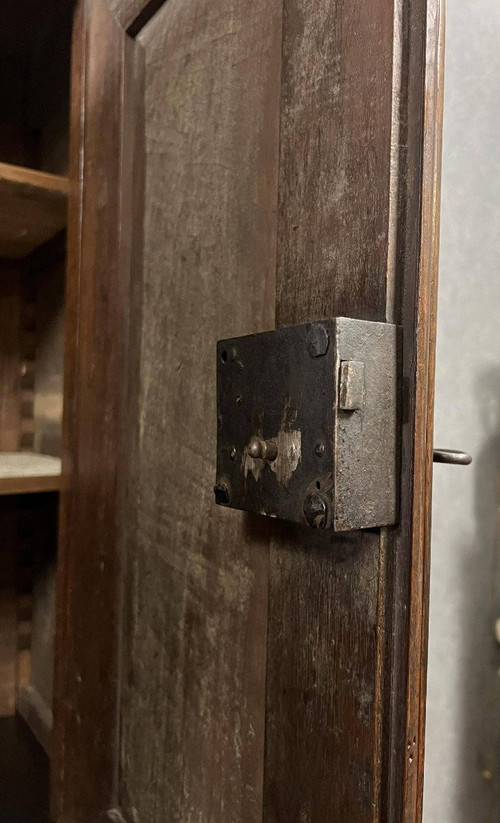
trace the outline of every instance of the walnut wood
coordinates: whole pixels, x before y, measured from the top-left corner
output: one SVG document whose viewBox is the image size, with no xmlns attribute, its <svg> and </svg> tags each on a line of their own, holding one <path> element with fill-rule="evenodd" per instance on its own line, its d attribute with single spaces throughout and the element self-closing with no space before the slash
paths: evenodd
<svg viewBox="0 0 500 823">
<path fill-rule="evenodd" d="M 10 501 L 0 501 L 0 526 L 2 538 L 2 544 L 0 554 L 0 718 L 13 716 L 15 712 L 16 686 L 17 617 L 16 572 L 17 518 L 17 512 L 15 506 L 9 505 Z"/>
<path fill-rule="evenodd" d="M 28 477 L 18 477 L 6 479 L 0 479 L 0 495 L 10 495 L 54 491 L 58 491 L 61 487 L 61 480 L 60 476 L 53 476 L 36 475 Z"/>
<path fill-rule="evenodd" d="M 430 302 L 435 283 L 438 146 L 439 129 L 436 37 L 439 3 L 335 5 L 325 2 L 315 7 L 314 18 L 303 0 L 284 2 L 279 221 L 278 231 L 277 318 L 284 325 L 336 314 L 396 321 L 404 328 L 403 384 L 409 394 L 404 398 L 400 528 L 337 538 L 276 526 L 271 551 L 264 821 L 298 820 L 417 821 L 421 816 L 427 591 L 429 536 L 428 527 L 432 402 L 434 318 Z M 393 108 L 394 94 L 401 107 Z"/>
<path fill-rule="evenodd" d="M 31 411 L 33 419 L 35 451 L 50 455 L 61 456 L 61 429 L 63 398 L 64 309 L 64 288 L 66 269 L 65 258 L 54 264 L 40 267 L 38 272 L 36 302 L 36 338 L 37 342 L 34 403 Z"/>
<path fill-rule="evenodd" d="M 61 501 L 60 552 L 58 589 L 54 721 L 55 726 L 54 811 L 57 820 L 94 821 L 102 810 L 111 807 L 117 790 L 118 770 L 117 708 L 118 682 L 118 636 L 120 621 L 120 577 L 117 511 L 118 485 L 116 476 L 120 444 L 120 403 L 126 369 L 130 260 L 125 259 L 129 241 L 124 230 L 131 201 L 122 197 L 123 178 L 133 170 L 133 145 L 122 140 L 133 89 L 124 96 L 126 35 L 109 14 L 105 4 L 98 1 L 79 5 L 75 21 L 72 80 L 68 254 L 65 389 L 67 397 L 63 427 L 63 492 Z"/>
<path fill-rule="evenodd" d="M 61 463 L 58 458 L 41 454 L 24 452 L 0 452 L 0 493 L 9 493 L 10 487 L 15 487 L 17 481 L 24 481 L 34 484 L 36 490 L 36 481 L 52 483 L 55 490 L 60 484 Z"/>
<path fill-rule="evenodd" d="M 423 430 L 416 429 L 415 454 L 419 457 L 414 479 L 414 519 L 420 521 L 422 539 L 413 541 L 408 635 L 409 657 L 408 677 L 409 687 L 406 724 L 407 753 L 405 759 L 404 794 L 404 821 L 408 823 L 422 819 L 424 765 L 430 568 L 433 452 L 435 357 L 439 256 L 439 233 L 440 217 L 442 134 L 444 94 L 444 61 L 445 3 L 438 3 L 428 9 L 426 36 L 426 60 L 423 150 L 422 208 L 420 250 L 421 294 L 419 301 L 421 319 L 418 362 L 427 364 L 427 372 L 418 384 L 416 418 L 423 421 Z M 414 524 L 414 534 L 419 535 L 418 528 Z"/>
<path fill-rule="evenodd" d="M 386 271 L 388 258 L 393 37 L 392 5 L 384 2 L 361 4 L 320 2 L 313 16 L 306 0 L 287 0 L 284 5 L 276 316 L 280 325 L 290 325 L 327 316 L 350 316 L 373 320 L 386 320 Z M 380 772 L 379 767 L 380 678 L 377 666 L 380 640 L 378 618 L 380 532 L 361 532 L 342 538 L 292 527 L 275 528 L 271 545 L 268 642 L 267 709 L 264 821 L 378 820 Z"/>
<path fill-rule="evenodd" d="M 132 322 L 140 325 L 140 358 L 137 375 L 131 380 L 132 422 L 138 436 L 128 475 L 137 477 L 126 503 L 137 510 L 130 538 L 129 618 L 123 648 L 123 670 L 130 674 L 123 684 L 121 712 L 123 806 L 126 818 L 148 820 L 161 812 L 168 819 L 225 819 L 260 823 L 262 811 L 268 551 L 268 523 L 219 510 L 213 505 L 216 418 L 214 340 L 237 331 L 252 332 L 273 325 L 276 224 L 280 16 L 266 1 L 209 3 L 197 0 L 180 8 L 166 2 L 137 38 L 145 53 L 145 178 L 143 286 L 140 313 Z M 151 742 L 151 754 L 146 759 L 141 745 L 145 735 Z M 156 777 L 149 777 L 153 760 Z"/>
<path fill-rule="evenodd" d="M 74 40 L 67 355 L 55 717 L 54 805 L 56 821 L 82 823 L 104 816 L 151 823 L 157 819 L 280 823 L 284 821 L 418 821 L 420 813 L 428 552 L 429 471 L 439 122 L 436 25 L 439 0 L 366 4 L 339 3 L 285 0 L 281 50 L 281 7 L 262 2 L 158 4 L 126 0 L 88 0 L 79 6 Z M 213 341 L 218 337 L 260 330 L 272 325 L 277 235 L 276 315 L 280 325 L 340 314 L 401 323 L 404 328 L 401 497 L 401 527 L 333 537 L 273 524 L 269 570 L 267 522 L 213 506 L 211 492 L 215 454 Z M 264 692 L 268 578 L 267 698 Z"/>
<path fill-rule="evenodd" d="M 0 451 L 14 451 L 18 449 L 21 429 L 21 356 L 20 351 L 21 289 L 20 273 L 15 263 L 0 261 L 0 429 Z"/>
<path fill-rule="evenodd" d="M 0 207 L 2 211 L 2 221 L 0 227 L 0 257 L 9 258 L 24 258 L 36 248 L 53 237 L 65 227 L 67 219 L 67 198 L 68 182 L 66 178 L 6 164 L 0 162 Z"/>
</svg>

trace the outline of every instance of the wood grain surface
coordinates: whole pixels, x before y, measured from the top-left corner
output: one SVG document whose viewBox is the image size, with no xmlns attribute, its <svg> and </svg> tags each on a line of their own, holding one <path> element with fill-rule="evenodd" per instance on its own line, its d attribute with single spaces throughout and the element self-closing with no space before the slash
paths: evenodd
<svg viewBox="0 0 500 823">
<path fill-rule="evenodd" d="M 436 79 L 439 3 L 352 5 L 316 4 L 314 14 L 302 0 L 284 3 L 277 295 L 277 320 L 283 325 L 331 315 L 344 315 L 396 322 L 404 327 L 402 428 L 401 527 L 350 535 L 348 539 L 303 535 L 296 528 L 275 528 L 271 549 L 264 821 L 420 820 L 422 784 L 427 588 L 429 542 L 432 355 L 435 320 L 428 297 L 435 294 L 437 188 L 440 122 L 437 112 L 441 81 Z"/>
<path fill-rule="evenodd" d="M 17 616 L 16 571 L 16 555 L 18 518 L 16 505 L 9 505 L 10 501 L 0 501 L 0 524 L 2 539 L 0 551 L 0 717 L 12 717 L 15 712 L 16 690 Z"/>
<path fill-rule="evenodd" d="M 140 310 L 131 322 L 138 325 L 140 359 L 136 378 L 130 380 L 136 443 L 128 476 L 135 475 L 127 506 L 137 510 L 129 539 L 130 584 L 126 587 L 128 622 L 123 648 L 122 735 L 122 807 L 127 818 L 141 820 L 261 821 L 264 740 L 268 554 L 268 523 L 214 506 L 216 414 L 215 339 L 274 326 L 280 15 L 271 11 L 267 2 L 196 3 L 167 2 L 137 37 L 145 53 L 145 191 L 143 280 Z M 145 737 L 151 742 L 147 757 L 141 744 Z"/>
<path fill-rule="evenodd" d="M 21 428 L 21 364 L 20 341 L 21 301 L 21 289 L 20 272 L 14 263 L 4 261 L 0 263 L 0 289 L 1 293 L 0 306 L 0 451 L 16 451 L 19 447 Z"/>
<path fill-rule="evenodd" d="M 389 228 L 390 162 L 393 46 L 391 3 L 380 0 L 374 4 L 318 2 L 314 15 L 305 0 L 287 0 L 284 4 L 277 287 L 276 312 L 280 326 L 326 317 L 343 315 L 373 320 L 386 320 L 386 275 Z M 271 549 L 268 654 L 265 821 L 372 821 L 378 807 L 380 778 L 377 751 L 380 717 L 380 685 L 378 677 L 379 617 L 378 609 L 381 539 L 379 531 L 356 533 L 343 538 L 290 527 L 274 529 Z"/>
<path fill-rule="evenodd" d="M 250 5 L 243 0 L 148 3 L 137 0 L 91 0 L 80 5 L 75 32 L 73 80 L 67 366 L 56 711 L 57 760 L 54 777 L 56 820 L 78 823 L 98 818 L 154 823 L 161 819 L 210 823 L 418 822 L 421 814 L 428 563 L 441 76 L 437 68 L 441 43 L 440 0 L 363 4 L 298 0 Z M 280 326 L 337 315 L 395 322 L 403 327 L 401 419 L 401 526 L 334 537 L 272 523 L 270 559 L 268 522 L 212 505 L 215 450 L 215 339 L 273 327 L 275 313 Z"/>
<path fill-rule="evenodd" d="M 23 258 L 44 242 L 48 241 L 66 226 L 67 218 L 67 199 L 68 183 L 67 178 L 10 165 L 0 162 L 0 207 L 2 211 L 2 222 L 0 228 L 0 256 L 7 258 Z"/>
<path fill-rule="evenodd" d="M 0 452 L 0 495 L 5 495 L 32 492 L 55 491 L 61 487 L 61 463 L 60 459 L 49 456 L 25 452 Z"/>
<path fill-rule="evenodd" d="M 104 1 L 79 5 L 75 19 L 72 76 L 68 266 L 66 317 L 65 403 L 63 429 L 63 489 L 61 500 L 58 587 L 56 622 L 56 662 L 54 706 L 55 749 L 53 767 L 53 816 L 58 820 L 87 823 L 113 804 L 118 782 L 118 749 L 117 724 L 119 624 L 121 620 L 117 509 L 118 493 L 116 472 L 120 447 L 121 400 L 126 372 L 125 358 L 128 324 L 129 264 L 121 252 L 130 243 L 120 230 L 132 203 L 122 201 L 122 182 L 133 170 L 132 156 L 123 156 L 122 139 L 127 101 L 123 95 L 126 35 L 110 15 Z"/>
</svg>

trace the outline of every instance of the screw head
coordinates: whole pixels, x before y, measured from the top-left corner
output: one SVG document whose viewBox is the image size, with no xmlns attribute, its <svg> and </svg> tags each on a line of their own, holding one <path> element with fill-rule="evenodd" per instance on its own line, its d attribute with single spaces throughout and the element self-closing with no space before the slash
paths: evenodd
<svg viewBox="0 0 500 823">
<path fill-rule="evenodd" d="M 315 453 L 318 457 L 322 457 L 324 455 L 325 451 L 325 444 L 322 442 L 318 442 L 315 447 Z"/>
<path fill-rule="evenodd" d="M 313 528 L 323 529 L 326 527 L 328 511 L 326 502 L 319 494 L 311 493 L 305 498 L 303 510 L 306 519 L 309 525 Z"/>
<path fill-rule="evenodd" d="M 264 443 L 260 438 L 256 437 L 252 437 L 246 448 L 248 455 L 254 459 L 262 459 L 264 456 Z"/>
<path fill-rule="evenodd" d="M 237 451 L 235 447 L 233 447 L 230 452 L 230 458 L 232 461 L 236 460 L 237 452 Z"/>
<path fill-rule="evenodd" d="M 308 351 L 311 357 L 319 357 L 325 355 L 328 350 L 329 344 L 329 335 L 327 330 L 324 325 L 316 323 L 311 326 L 307 334 L 307 345 Z"/>
<path fill-rule="evenodd" d="M 229 489 L 226 483 L 222 482 L 218 482 L 214 487 L 215 500 L 217 504 L 222 505 L 229 505 L 230 501 L 230 496 Z"/>
</svg>

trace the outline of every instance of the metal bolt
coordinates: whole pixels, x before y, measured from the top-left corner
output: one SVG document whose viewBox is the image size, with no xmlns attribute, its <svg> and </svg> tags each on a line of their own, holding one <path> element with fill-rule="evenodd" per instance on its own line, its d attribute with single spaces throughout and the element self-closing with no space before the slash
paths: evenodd
<svg viewBox="0 0 500 823">
<path fill-rule="evenodd" d="M 305 517 L 309 525 L 313 528 L 323 529 L 326 527 L 328 510 L 325 500 L 319 495 L 314 493 L 312 494 L 308 494 L 305 500 L 303 509 Z"/>
<path fill-rule="evenodd" d="M 228 349 L 223 349 L 221 352 L 221 361 L 225 364 L 229 362 L 234 362 L 237 358 L 237 352 L 235 348 Z"/>
<path fill-rule="evenodd" d="M 318 442 L 315 447 L 315 453 L 318 457 L 322 457 L 324 455 L 325 451 L 325 446 L 323 442 Z"/>
<path fill-rule="evenodd" d="M 214 487 L 215 499 L 217 504 L 222 505 L 228 505 L 230 502 L 230 496 L 229 489 L 226 483 L 220 482 Z"/>
<path fill-rule="evenodd" d="M 328 350 L 329 344 L 329 335 L 327 329 L 321 324 L 313 324 L 310 328 L 307 334 L 307 345 L 308 351 L 311 357 L 319 357 L 325 355 Z"/>
<path fill-rule="evenodd" d="M 230 458 L 233 462 L 235 460 L 237 455 L 237 451 L 235 447 L 234 446 L 231 450 L 230 454 Z"/>
<path fill-rule="evenodd" d="M 247 453 L 254 459 L 265 459 L 271 461 L 276 460 L 278 453 L 277 444 L 275 440 L 271 439 L 269 440 L 264 440 L 258 437 L 252 437 L 246 448 Z"/>
</svg>

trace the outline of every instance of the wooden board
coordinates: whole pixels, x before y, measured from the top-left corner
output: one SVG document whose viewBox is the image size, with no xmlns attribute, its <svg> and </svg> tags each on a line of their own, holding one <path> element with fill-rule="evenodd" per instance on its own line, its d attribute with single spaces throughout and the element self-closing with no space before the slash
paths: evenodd
<svg viewBox="0 0 500 823">
<path fill-rule="evenodd" d="M 0 456 L 0 495 L 4 495 L 33 492 L 54 491 L 60 489 L 61 479 L 61 462 L 59 458 L 34 453 L 20 452 L 2 452 Z"/>
<path fill-rule="evenodd" d="M 443 22 L 440 3 L 417 2 L 394 16 L 394 6 L 381 0 L 370 4 L 345 4 L 340 15 L 334 3 L 320 2 L 311 15 L 306 0 L 285 2 L 282 79 L 277 292 L 276 319 L 281 326 L 338 314 L 397 323 L 403 327 L 403 376 L 401 510 L 399 527 L 343 536 L 307 535 L 289 526 L 274 529 L 270 560 L 265 796 L 264 821 L 293 820 L 419 821 L 421 817 L 425 703 L 426 622 L 432 453 L 432 400 L 438 234 Z M 402 110 L 393 109 L 395 96 Z"/>
<path fill-rule="evenodd" d="M 8 717 L 13 715 L 15 711 L 17 635 L 16 557 L 18 517 L 16 508 L 3 501 L 0 505 L 0 533 L 1 537 L 0 552 L 0 717 Z"/>
<path fill-rule="evenodd" d="M 69 312 L 64 441 L 67 487 L 63 493 L 55 719 L 57 750 L 54 777 L 56 820 L 119 820 L 152 823 L 160 818 L 205 823 L 281 823 L 285 821 L 419 821 L 422 781 L 432 391 L 433 301 L 435 293 L 440 85 L 437 72 L 441 26 L 438 2 L 358 4 L 288 0 L 281 4 L 235 2 L 143 3 L 139 0 L 90 0 L 80 5 L 75 29 L 72 176 L 80 185 L 71 198 Z M 339 536 L 314 534 L 212 505 L 215 446 L 215 339 L 272 327 L 274 308 L 280 325 L 340 314 L 400 323 L 404 330 L 400 527 Z"/>
<path fill-rule="evenodd" d="M 43 495 L 25 495 L 2 499 L 5 507 L 11 500 L 18 508 L 17 573 L 18 599 L 17 645 L 18 651 L 17 667 L 18 675 L 17 709 L 44 747 L 48 750 L 51 725 L 55 599 L 55 572 L 57 541 L 58 493 L 48 493 Z"/>
<path fill-rule="evenodd" d="M 62 500 L 62 588 L 59 599 L 59 659 L 55 709 L 58 761 L 54 772 L 59 816 L 91 820 L 109 804 L 118 788 L 113 706 L 116 702 L 116 634 L 120 625 L 118 574 L 124 574 L 132 610 L 124 616 L 123 672 L 133 667 L 135 688 L 127 677 L 118 683 L 123 698 L 120 723 L 126 739 L 119 791 L 123 804 L 135 805 L 140 818 L 147 819 L 153 806 L 173 820 L 207 804 L 215 817 L 260 821 L 262 801 L 267 592 L 267 524 L 231 513 L 222 520 L 213 502 L 215 394 L 214 336 L 273 326 L 280 18 L 269 15 L 268 4 L 224 3 L 223 9 L 198 1 L 194 6 L 164 7 L 145 30 L 141 49 L 127 40 L 106 11 L 103 1 L 85 6 L 85 36 L 90 59 L 84 76 L 74 74 L 80 104 L 100 98 L 102 107 L 88 106 L 84 126 L 85 210 L 77 216 L 78 200 L 71 200 L 69 288 L 68 402 L 65 406 L 65 434 L 72 474 Z M 134 144 L 134 122 L 141 136 L 133 95 L 121 109 L 121 88 L 137 89 L 133 64 L 144 49 L 146 62 L 145 116 L 148 146 L 146 232 L 143 284 L 141 259 L 136 260 L 130 297 L 129 286 L 131 228 L 142 225 L 141 198 L 131 190 L 130 172 L 145 150 Z M 71 573 L 73 551 L 85 531 L 87 542 L 101 552 L 82 552 L 79 572 L 88 581 L 84 591 Z M 205 73 L 224 13 L 234 20 L 235 34 L 221 39 L 212 75 Z M 139 442 L 137 404 L 143 404 L 149 434 Z M 180 140 L 183 121 L 198 109 L 197 128 Z M 135 748 L 151 735 L 151 758 L 137 760 Z M 178 197 L 178 210 L 158 210 L 153 203 Z M 77 143 L 72 153 L 73 175 L 80 175 L 81 150 Z M 203 9 L 208 13 L 206 33 L 197 33 L 195 21 Z M 121 127 L 126 135 L 121 164 L 114 162 Z M 197 704 L 203 703 L 205 733 L 200 739 Z M 105 231 L 98 244 L 99 225 L 117 228 L 121 221 L 123 234 Z M 168 494 L 180 476 L 187 496 Z M 79 382 L 92 363 L 95 377 L 85 388 Z M 206 227 L 199 243 L 191 241 L 202 216 Z M 164 156 L 178 157 L 170 175 L 165 175 Z M 99 302 L 97 317 L 95 299 L 102 288 L 114 298 Z M 121 486 L 115 484 L 116 461 L 123 459 Z M 108 180 L 106 205 L 99 199 L 103 176 Z M 96 645 L 86 643 L 90 635 L 100 636 L 96 679 Z M 150 466 L 152 452 L 161 455 L 158 474 Z M 167 90 L 173 104 L 165 109 L 157 103 Z M 109 118 L 108 140 L 102 142 L 103 118 Z M 129 431 L 127 455 L 123 458 L 123 431 Z M 157 299 L 169 303 L 155 319 Z M 215 110 L 226 124 L 218 135 Z M 116 534 L 117 506 L 121 507 L 120 535 Z M 93 591 L 94 609 L 86 608 L 88 592 Z M 107 501 L 95 517 L 96 498 Z M 159 237 L 169 237 L 164 250 L 157 246 Z M 101 718 L 99 735 L 95 734 L 96 712 Z M 177 28 L 187 40 L 176 45 Z M 177 455 L 170 446 L 174 439 L 181 444 Z M 253 70 L 237 57 L 246 54 Z M 165 699 L 177 710 L 165 712 Z M 127 341 L 127 311 L 132 337 Z M 188 780 L 189 797 L 180 787 Z M 120 536 L 122 557 L 115 551 Z M 115 62 L 124 53 L 125 66 Z"/>
<path fill-rule="evenodd" d="M 37 281 L 36 300 L 36 356 L 33 412 L 34 434 L 33 447 L 35 451 L 48 455 L 61 456 L 61 436 L 63 393 L 64 310 L 64 302 L 66 263 L 63 249 L 62 258 L 46 263 L 34 261 Z"/>
<path fill-rule="evenodd" d="M 260 822 L 262 801 L 268 554 L 268 523 L 230 511 L 222 516 L 213 503 L 216 421 L 214 342 L 218 337 L 273 327 L 276 220 L 280 12 L 266 1 L 224 0 L 215 4 L 199 0 L 186 5 L 165 3 L 137 38 L 145 54 L 145 183 L 143 280 L 139 304 L 131 321 L 137 328 L 135 347 L 141 359 L 130 380 L 135 445 L 127 475 L 135 462 L 137 480 L 131 485 L 127 505 L 135 508 L 132 518 L 124 509 L 121 518 L 129 534 L 129 581 L 133 595 L 124 638 L 123 668 L 134 671 L 134 684 L 123 683 L 121 714 L 122 752 L 121 774 L 126 816 L 147 820 L 155 807 L 169 820 L 197 818 L 203 808 L 206 818 Z M 146 730 L 154 741 L 155 779 L 149 777 L 151 762 L 144 758 L 140 743 Z M 171 209 L 156 208 L 163 201 L 176 205 Z M 163 700 L 172 708 L 165 715 Z M 175 439 L 183 446 L 171 448 Z"/>
<path fill-rule="evenodd" d="M 2 216 L 0 227 L 0 257 L 17 259 L 25 257 L 39 246 L 52 238 L 67 225 L 67 204 L 68 182 L 67 178 L 6 164 L 0 162 L 0 208 Z"/>
<path fill-rule="evenodd" d="M 19 448 L 21 432 L 21 381 L 22 361 L 20 345 L 21 334 L 22 290 L 21 275 L 15 263 L 0 261 L 0 451 L 14 451 Z"/>
</svg>

